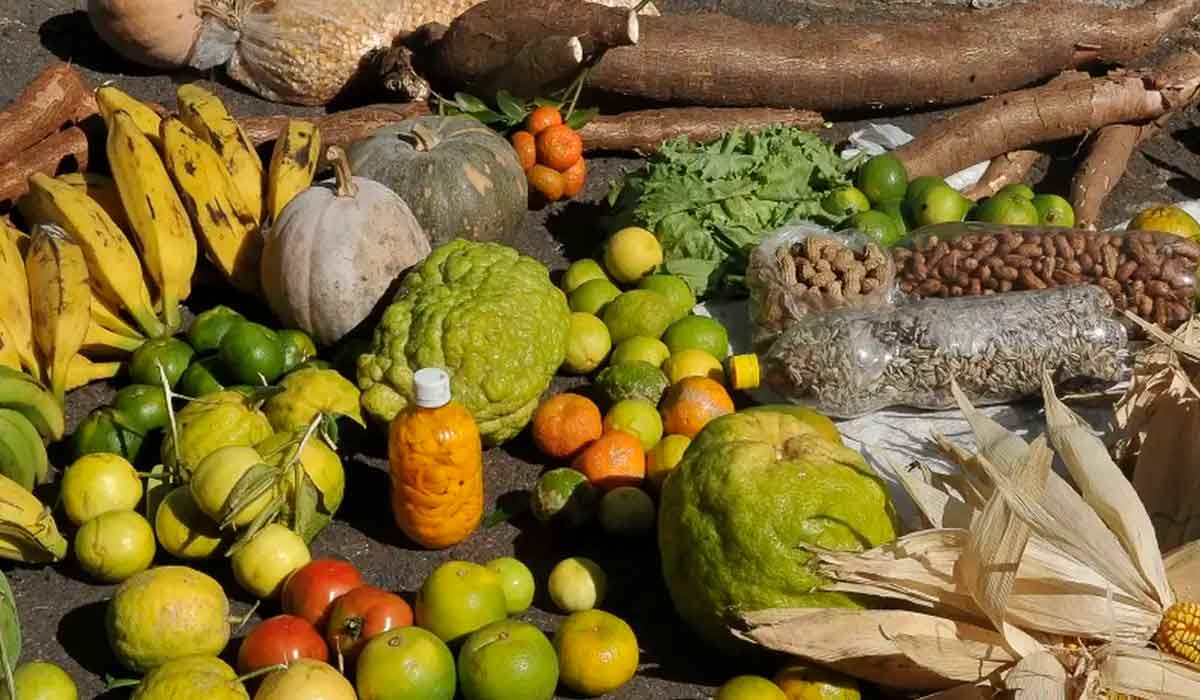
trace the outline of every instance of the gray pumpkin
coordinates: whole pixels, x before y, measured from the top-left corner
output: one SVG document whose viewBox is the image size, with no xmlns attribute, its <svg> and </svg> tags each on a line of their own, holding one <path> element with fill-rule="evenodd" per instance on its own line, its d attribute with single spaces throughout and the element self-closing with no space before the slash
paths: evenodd
<svg viewBox="0 0 1200 700">
<path fill-rule="evenodd" d="M 348 151 L 352 171 L 355 175 L 375 180 L 389 187 L 404 199 L 436 246 L 457 238 L 479 241 L 506 241 L 521 221 L 528 205 L 528 183 L 516 153 L 505 139 L 473 118 L 462 116 L 424 116 L 378 130 L 368 138 L 352 145 Z"/>
</svg>

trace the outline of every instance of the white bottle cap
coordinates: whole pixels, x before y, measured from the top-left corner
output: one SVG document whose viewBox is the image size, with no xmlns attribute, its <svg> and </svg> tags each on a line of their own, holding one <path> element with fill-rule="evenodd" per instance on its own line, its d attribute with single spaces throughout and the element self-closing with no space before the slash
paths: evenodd
<svg viewBox="0 0 1200 700">
<path fill-rule="evenodd" d="M 424 368 L 417 371 L 414 375 L 414 383 L 417 406 L 424 408 L 437 408 L 447 405 L 451 400 L 450 379 L 448 374 L 441 368 Z"/>
</svg>

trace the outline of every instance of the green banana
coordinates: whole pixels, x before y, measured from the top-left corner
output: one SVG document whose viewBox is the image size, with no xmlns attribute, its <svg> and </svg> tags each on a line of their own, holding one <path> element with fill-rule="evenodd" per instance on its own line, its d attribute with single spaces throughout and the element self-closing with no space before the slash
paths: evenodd
<svg viewBox="0 0 1200 700">
<path fill-rule="evenodd" d="M 9 409 L 0 409 L 0 473 L 19 483 L 28 490 L 32 490 L 35 485 L 45 481 L 49 473 L 49 463 L 45 447 L 38 432 L 21 414 Z"/>
<path fill-rule="evenodd" d="M 61 561 L 67 553 L 67 543 L 59 531 L 49 508 L 17 482 L 0 474 L 0 558 L 32 563 L 48 563 Z"/>
<path fill-rule="evenodd" d="M 0 408 L 12 409 L 23 415 L 44 439 L 51 442 L 61 440 L 65 433 L 65 419 L 62 409 L 52 395 L 30 375 L 8 367 L 0 366 Z"/>
</svg>

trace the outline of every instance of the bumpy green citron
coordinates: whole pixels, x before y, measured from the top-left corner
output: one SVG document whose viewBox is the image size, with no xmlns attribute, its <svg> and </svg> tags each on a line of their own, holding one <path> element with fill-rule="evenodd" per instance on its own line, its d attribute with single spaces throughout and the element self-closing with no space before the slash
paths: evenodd
<svg viewBox="0 0 1200 700">
<path fill-rule="evenodd" d="M 819 591 L 824 581 L 809 566 L 810 555 L 797 545 L 805 543 L 836 550 L 861 550 L 894 539 L 898 525 L 886 489 L 858 453 L 824 439 L 808 420 L 786 408 L 763 408 L 729 415 L 711 421 L 697 436 L 666 483 L 660 500 L 658 532 L 664 578 L 677 611 L 703 638 L 732 653 L 742 648 L 726 630 L 730 615 L 767 608 L 822 607 L 858 607 L 860 602 L 847 594 Z"/>
<path fill-rule="evenodd" d="M 123 582 L 116 590 L 107 607 L 106 626 L 110 646 L 117 660 L 125 667 L 136 672 L 147 672 L 175 659 L 192 655 L 215 656 L 223 650 L 230 638 L 229 602 L 219 583 L 208 575 L 184 566 L 161 566 L 139 573 Z"/>
<path fill-rule="evenodd" d="M 249 696 L 243 684 L 237 680 L 237 674 L 229 665 L 215 656 L 203 655 L 192 655 L 170 661 L 147 673 L 129 700 L 176 700 L 183 697 L 202 697 L 208 700 L 249 700 Z"/>
<path fill-rule="evenodd" d="M 165 430 L 161 455 L 163 463 L 168 466 L 175 466 L 177 456 L 186 472 L 195 469 L 204 458 L 221 447 L 232 445 L 251 446 L 269 437 L 273 432 L 270 422 L 263 413 L 255 408 L 247 396 L 237 391 L 223 391 L 206 395 L 203 400 L 190 402 L 176 414 L 179 444 L 177 448 L 170 430 Z"/>
</svg>

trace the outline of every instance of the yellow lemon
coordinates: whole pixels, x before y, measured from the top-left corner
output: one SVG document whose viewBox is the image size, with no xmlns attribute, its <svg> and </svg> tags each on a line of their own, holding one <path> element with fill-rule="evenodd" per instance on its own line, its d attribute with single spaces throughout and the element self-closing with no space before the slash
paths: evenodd
<svg viewBox="0 0 1200 700">
<path fill-rule="evenodd" d="M 652 489 L 656 491 L 660 490 L 668 474 L 678 465 L 691 442 L 688 437 L 681 435 L 666 435 L 647 454 L 647 461 L 646 465 L 647 479 Z"/>
<path fill-rule="evenodd" d="M 663 252 L 659 242 L 653 233 L 643 228 L 629 227 L 616 232 L 607 242 L 604 254 L 604 264 L 612 278 L 619 283 L 634 284 L 653 271 L 663 262 Z"/>
<path fill-rule="evenodd" d="M 662 369 L 672 385 L 684 379 L 691 377 L 706 377 L 721 383 L 725 380 L 724 370 L 720 361 L 710 353 L 697 349 L 685 349 L 672 354 L 664 363 Z"/>
<path fill-rule="evenodd" d="M 861 694 L 857 682 L 852 678 L 825 670 L 798 665 L 783 667 L 774 677 L 774 683 L 782 690 L 788 700 L 861 700 Z"/>
</svg>

